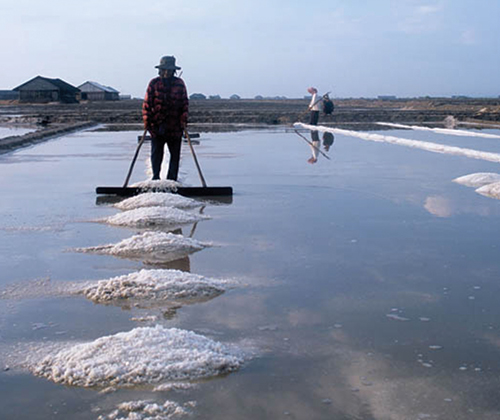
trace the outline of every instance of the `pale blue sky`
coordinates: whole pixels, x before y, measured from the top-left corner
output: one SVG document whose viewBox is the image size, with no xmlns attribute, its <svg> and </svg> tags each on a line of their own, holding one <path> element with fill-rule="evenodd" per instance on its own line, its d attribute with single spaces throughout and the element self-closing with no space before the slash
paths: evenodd
<svg viewBox="0 0 500 420">
<path fill-rule="evenodd" d="M 313 1 L 277 0 L 175 0 L 0 0 L 0 34 L 2 41 L 0 89 L 10 89 L 37 75 L 60 78 L 74 85 L 90 80 L 114 87 L 123 93 L 142 96 L 149 80 L 157 75 L 155 67 L 162 55 L 175 55 L 190 93 L 219 94 L 224 97 L 237 93 L 243 97 L 272 96 L 303 97 L 308 86 L 317 86 L 320 92 L 331 91 L 335 97 L 373 97 L 379 95 L 415 96 L 448 96 L 453 95 L 500 96 L 500 0 L 317 0 Z"/>
</svg>

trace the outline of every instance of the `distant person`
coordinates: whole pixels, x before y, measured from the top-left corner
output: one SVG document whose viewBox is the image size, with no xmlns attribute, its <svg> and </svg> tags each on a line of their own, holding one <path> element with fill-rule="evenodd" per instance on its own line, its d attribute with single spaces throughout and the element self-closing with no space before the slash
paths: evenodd
<svg viewBox="0 0 500 420">
<path fill-rule="evenodd" d="M 324 132 L 323 135 L 323 146 L 325 151 L 329 151 L 330 147 L 334 142 L 334 135 L 330 132 Z"/>
<path fill-rule="evenodd" d="M 153 180 L 159 180 L 161 167 L 163 159 L 165 142 L 169 148 L 170 158 L 167 179 L 176 181 L 178 177 L 179 165 L 183 132 L 187 126 L 189 102 L 186 87 L 183 80 L 175 75 L 176 71 L 180 69 L 176 64 L 175 56 L 164 56 L 157 67 L 159 76 L 151 80 L 148 86 L 142 109 L 144 125 L 151 135 L 151 160 L 153 175 Z"/>
<path fill-rule="evenodd" d="M 318 123 L 321 104 L 321 99 L 322 98 L 318 99 L 318 93 L 317 89 L 313 87 L 309 87 L 307 90 L 312 96 L 310 103 L 308 108 L 310 112 L 310 125 L 317 125 Z"/>
<path fill-rule="evenodd" d="M 311 164 L 315 164 L 316 163 L 318 159 L 318 155 L 319 145 L 320 144 L 318 131 L 314 130 L 315 131 L 311 131 L 311 137 L 312 143 L 311 147 L 312 155 L 308 160 L 307 162 Z"/>
</svg>

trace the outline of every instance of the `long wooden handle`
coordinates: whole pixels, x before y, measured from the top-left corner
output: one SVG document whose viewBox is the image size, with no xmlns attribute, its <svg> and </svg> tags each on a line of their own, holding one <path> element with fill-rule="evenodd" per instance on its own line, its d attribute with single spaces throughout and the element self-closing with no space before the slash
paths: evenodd
<svg viewBox="0 0 500 420">
<path fill-rule="evenodd" d="M 311 142 L 307 139 L 301 134 L 296 130 L 294 128 L 295 133 L 301 137 L 304 140 L 312 147 L 317 151 L 323 155 L 323 156 L 329 160 L 331 160 L 330 157 L 323 152 Z"/>
<path fill-rule="evenodd" d="M 145 140 L 146 135 L 148 130 L 146 129 L 145 129 L 141 139 L 136 149 L 136 151 L 132 161 L 127 175 L 125 181 L 122 188 L 126 188 L 128 184 L 130 178 L 137 158 L 141 147 Z"/>
<path fill-rule="evenodd" d="M 188 143 L 192 154 L 194 159 L 195 164 L 197 168 L 200 179 L 203 187 L 206 188 L 207 186 L 197 159 L 190 137 L 188 133 L 187 129 L 184 130 L 186 138 L 188 139 Z"/>
</svg>

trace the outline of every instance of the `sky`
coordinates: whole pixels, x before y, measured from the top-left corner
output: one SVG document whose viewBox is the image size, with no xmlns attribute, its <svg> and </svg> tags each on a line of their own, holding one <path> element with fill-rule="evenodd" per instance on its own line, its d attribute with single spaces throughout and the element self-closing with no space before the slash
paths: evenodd
<svg viewBox="0 0 500 420">
<path fill-rule="evenodd" d="M 500 96 L 500 0 L 492 0 L 203 0 L 176 1 L 166 0 L 0 0 L 0 89 L 11 89 L 38 75 L 61 79 L 76 86 L 90 80 L 109 86 L 134 97 L 143 97 L 149 80 L 157 76 L 156 66 L 163 55 L 175 55 L 189 92 L 227 97 L 235 93 L 247 99 L 258 95 L 300 98 L 307 94 L 307 87 L 314 86 L 322 93 L 329 91 L 333 97 L 375 97 L 379 95 L 393 95 L 401 97 L 466 95 L 496 97 Z"/>
</svg>

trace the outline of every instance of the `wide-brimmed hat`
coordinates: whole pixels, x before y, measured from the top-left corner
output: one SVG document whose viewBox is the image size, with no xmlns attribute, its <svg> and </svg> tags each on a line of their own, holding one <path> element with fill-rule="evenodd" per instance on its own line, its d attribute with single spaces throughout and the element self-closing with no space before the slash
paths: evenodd
<svg viewBox="0 0 500 420">
<path fill-rule="evenodd" d="M 176 66 L 175 62 L 176 60 L 174 56 L 165 56 L 161 58 L 160 63 L 160 64 L 154 67 L 160 69 L 165 70 L 178 70 L 182 68 L 177 66 Z"/>
</svg>

